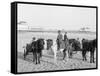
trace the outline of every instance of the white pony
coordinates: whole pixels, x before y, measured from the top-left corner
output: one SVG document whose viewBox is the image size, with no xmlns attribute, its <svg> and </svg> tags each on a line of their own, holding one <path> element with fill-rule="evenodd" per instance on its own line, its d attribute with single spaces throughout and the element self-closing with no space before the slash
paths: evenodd
<svg viewBox="0 0 100 76">
<path fill-rule="evenodd" d="M 57 53 L 58 53 L 61 52 L 59 53 L 63 52 L 64 48 L 62 48 L 59 50 L 57 50 L 57 44 L 55 39 L 53 42 L 53 46 L 52 44 L 51 48 L 54 54 L 54 61 L 56 64 L 57 60 Z M 67 57 L 68 55 L 68 51 L 66 51 Z"/>
<path fill-rule="evenodd" d="M 60 48 L 60 50 L 57 49 L 57 44 L 56 40 L 53 40 L 53 45 L 51 46 L 51 50 L 54 54 L 54 62 L 57 63 L 57 53 L 63 53 L 63 56 L 65 52 L 66 54 L 66 60 L 68 61 L 70 57 L 70 53 L 71 53 L 73 49 L 72 46 L 73 43 L 69 44 L 67 47 L 66 51 L 64 52 L 62 52 L 66 49 L 64 48 Z M 45 51 L 47 46 L 46 43 L 47 41 L 45 39 L 45 47 L 44 45 Z M 80 39 L 79 42 L 81 42 Z"/>
</svg>

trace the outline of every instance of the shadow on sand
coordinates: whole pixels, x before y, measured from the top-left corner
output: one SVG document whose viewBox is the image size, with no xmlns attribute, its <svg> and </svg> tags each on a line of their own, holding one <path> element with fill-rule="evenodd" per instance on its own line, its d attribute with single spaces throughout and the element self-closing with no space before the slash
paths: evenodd
<svg viewBox="0 0 100 76">
<path fill-rule="evenodd" d="M 28 53 L 30 54 L 26 56 L 26 59 L 24 59 L 23 53 L 19 52 L 18 53 L 18 58 L 24 60 L 35 64 L 33 61 L 33 57 L 32 53 Z M 45 63 L 51 64 L 57 66 L 53 61 L 49 61 L 42 59 L 39 60 Z M 51 59 L 53 59 L 53 57 L 51 56 L 43 55 L 43 57 Z"/>
</svg>

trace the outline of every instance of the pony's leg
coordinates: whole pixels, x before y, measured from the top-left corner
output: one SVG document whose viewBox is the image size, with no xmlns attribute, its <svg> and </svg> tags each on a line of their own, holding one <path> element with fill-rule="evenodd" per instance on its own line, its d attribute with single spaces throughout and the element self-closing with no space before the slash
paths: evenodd
<svg viewBox="0 0 100 76">
<path fill-rule="evenodd" d="M 57 46 L 57 50 L 60 50 L 60 43 L 58 43 Z"/>
<path fill-rule="evenodd" d="M 94 63 L 94 49 L 93 49 L 89 52 L 91 53 L 90 56 L 91 60 L 90 58 L 90 63 Z"/>
<path fill-rule="evenodd" d="M 36 52 L 35 61 L 36 59 L 36 65 L 38 63 L 37 60 L 38 57 Z"/>
<path fill-rule="evenodd" d="M 70 50 L 68 47 L 67 52 L 67 58 L 71 57 L 70 56 L 69 52 Z"/>
<path fill-rule="evenodd" d="M 38 62 L 40 65 L 40 61 L 41 53 L 38 53 Z"/>
<path fill-rule="evenodd" d="M 71 50 L 69 46 L 68 51 L 68 58 L 71 58 Z"/>
<path fill-rule="evenodd" d="M 40 53 L 40 57 L 42 57 L 42 50 Z"/>
<path fill-rule="evenodd" d="M 82 56 L 84 62 L 84 53 L 82 49 Z"/>
<path fill-rule="evenodd" d="M 72 53 L 72 49 L 70 52 L 70 58 L 72 58 L 73 54 Z"/>
<path fill-rule="evenodd" d="M 67 61 L 69 60 L 70 56 L 70 50 L 71 50 L 69 46 L 68 46 L 65 53 L 66 53 Z"/>
<path fill-rule="evenodd" d="M 66 49 L 64 49 L 63 52 L 63 61 L 65 59 L 66 55 Z"/>
<path fill-rule="evenodd" d="M 66 52 L 67 62 L 69 59 L 69 51 L 68 53 L 69 50 L 67 48 Z"/>
<path fill-rule="evenodd" d="M 24 49 L 24 59 L 25 61 L 27 54 L 28 56 L 28 50 Z"/>
<path fill-rule="evenodd" d="M 33 63 L 35 60 L 35 56 L 36 58 L 35 52 L 33 52 Z"/>
<path fill-rule="evenodd" d="M 86 58 L 86 51 L 84 50 L 82 50 L 83 61 L 84 61 L 88 60 Z"/>
<path fill-rule="evenodd" d="M 85 53 L 85 61 L 87 61 L 87 55 Z"/>
<path fill-rule="evenodd" d="M 95 63 L 94 58 L 94 49 L 93 52 L 93 63 Z"/>
<path fill-rule="evenodd" d="M 92 63 L 92 52 L 90 50 L 90 63 Z"/>
<path fill-rule="evenodd" d="M 54 51 L 54 61 L 56 64 L 57 60 L 57 53 L 58 52 Z"/>
<path fill-rule="evenodd" d="M 26 53 L 25 55 L 26 51 L 24 48 L 24 61 L 26 58 Z"/>
</svg>

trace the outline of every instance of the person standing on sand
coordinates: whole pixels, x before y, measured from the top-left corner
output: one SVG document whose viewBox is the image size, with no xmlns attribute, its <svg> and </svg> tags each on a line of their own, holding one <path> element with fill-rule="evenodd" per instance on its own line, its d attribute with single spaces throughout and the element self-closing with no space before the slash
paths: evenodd
<svg viewBox="0 0 100 76">
<path fill-rule="evenodd" d="M 30 42 L 31 45 L 36 39 L 34 36 Z"/>
<path fill-rule="evenodd" d="M 61 46 L 63 38 L 63 35 L 62 35 L 60 30 L 58 30 L 58 34 L 56 42 L 57 42 L 57 50 L 59 50 Z"/>
<path fill-rule="evenodd" d="M 67 35 L 67 32 L 65 32 L 64 37 L 65 47 L 66 49 L 69 43 Z"/>
<path fill-rule="evenodd" d="M 37 38 L 33 37 L 31 43 L 31 47 L 34 46 L 34 42 L 37 40 L 35 39 Z M 36 57 L 36 53 L 33 53 L 33 62 L 34 62 Z"/>
</svg>

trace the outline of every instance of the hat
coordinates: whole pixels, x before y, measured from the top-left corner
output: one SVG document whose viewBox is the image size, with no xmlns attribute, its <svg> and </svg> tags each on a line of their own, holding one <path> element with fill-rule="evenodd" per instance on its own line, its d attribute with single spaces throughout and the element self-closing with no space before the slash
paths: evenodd
<svg viewBox="0 0 100 76">
<path fill-rule="evenodd" d="M 37 38 L 34 37 L 31 39 L 35 40 Z"/>
<path fill-rule="evenodd" d="M 66 34 L 68 33 L 66 32 L 65 32 Z"/>
<path fill-rule="evenodd" d="M 60 30 L 58 30 L 58 33 L 62 31 Z"/>
</svg>

